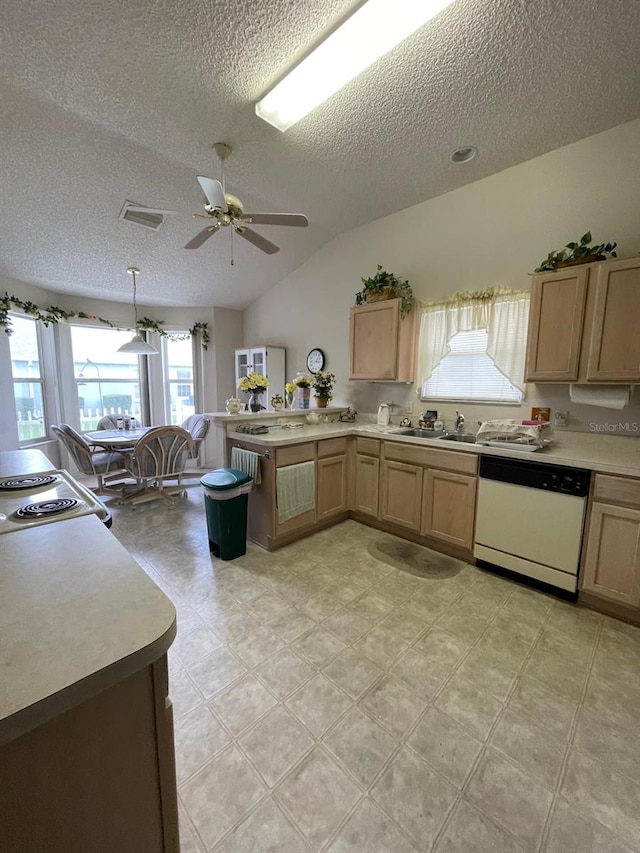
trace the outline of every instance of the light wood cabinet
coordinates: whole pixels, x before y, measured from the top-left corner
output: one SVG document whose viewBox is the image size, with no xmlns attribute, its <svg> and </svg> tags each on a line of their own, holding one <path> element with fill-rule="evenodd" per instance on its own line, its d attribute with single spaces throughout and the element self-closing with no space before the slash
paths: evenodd
<svg viewBox="0 0 640 853">
<path fill-rule="evenodd" d="M 3 851 L 27 851 L 31 853 L 141 853 L 177 853 L 179 849 L 177 799 L 174 752 L 172 710 L 168 695 L 166 655 L 156 662 L 0 748 L 0 846 Z"/>
<path fill-rule="evenodd" d="M 421 520 L 423 467 L 385 459 L 381 464 L 380 487 L 380 519 L 420 532 Z"/>
<path fill-rule="evenodd" d="M 317 520 L 321 521 L 336 514 L 344 513 L 347 509 L 347 463 L 346 454 L 337 456 L 318 459 L 317 466 Z"/>
<path fill-rule="evenodd" d="M 585 549 L 580 591 L 633 609 L 636 614 L 636 619 L 640 619 L 640 480 L 607 475 L 596 474 Z"/>
<path fill-rule="evenodd" d="M 350 379 L 413 382 L 415 369 L 415 325 L 417 312 L 415 308 L 404 318 L 400 315 L 401 299 L 392 299 L 353 307 L 350 312 Z"/>
<path fill-rule="evenodd" d="M 536 382 L 627 383 L 640 381 L 640 336 L 636 333 L 640 320 L 640 257 L 624 260 L 606 261 L 537 275 L 533 277 L 525 375 L 527 380 Z"/>
<path fill-rule="evenodd" d="M 354 485 L 353 510 L 360 513 L 377 517 L 379 503 L 378 499 L 379 485 L 379 461 L 378 457 L 356 454 L 354 468 L 354 475 L 355 481 Z"/>
<path fill-rule="evenodd" d="M 422 506 L 422 523 L 421 532 L 430 537 L 464 549 L 472 550 L 473 538 L 477 477 L 435 469 L 427 469 L 424 478 Z"/>
</svg>

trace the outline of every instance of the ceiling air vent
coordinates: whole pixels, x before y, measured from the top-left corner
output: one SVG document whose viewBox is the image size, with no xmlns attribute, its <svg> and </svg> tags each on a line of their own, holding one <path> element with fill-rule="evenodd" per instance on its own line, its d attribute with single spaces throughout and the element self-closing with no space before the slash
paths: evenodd
<svg viewBox="0 0 640 853">
<path fill-rule="evenodd" d="M 141 206 L 132 201 L 125 201 L 122 209 L 119 215 L 119 219 L 153 230 L 158 230 L 164 220 L 163 215 L 157 213 L 147 212 L 140 209 Z M 131 207 L 137 208 L 131 211 Z"/>
</svg>

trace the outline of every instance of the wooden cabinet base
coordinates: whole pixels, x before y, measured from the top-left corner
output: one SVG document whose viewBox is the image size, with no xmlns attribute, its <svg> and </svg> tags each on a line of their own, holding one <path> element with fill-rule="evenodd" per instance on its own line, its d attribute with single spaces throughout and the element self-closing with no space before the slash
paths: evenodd
<svg viewBox="0 0 640 853">
<path fill-rule="evenodd" d="M 627 606 L 601 597 L 589 592 L 579 591 L 578 604 L 582 605 L 591 609 L 638 626 L 640 626 L 640 611 L 636 608 Z"/>
<path fill-rule="evenodd" d="M 135 853 L 179 853 L 178 823 L 171 706 L 166 697 L 166 658 L 0 748 L 0 849 L 5 853 Z"/>
<path fill-rule="evenodd" d="M 475 559 L 472 550 L 457 547 L 406 528 L 401 529 L 396 525 L 357 511 L 350 511 L 349 517 L 367 526 L 399 537 L 463 561 L 475 565 Z"/>
</svg>

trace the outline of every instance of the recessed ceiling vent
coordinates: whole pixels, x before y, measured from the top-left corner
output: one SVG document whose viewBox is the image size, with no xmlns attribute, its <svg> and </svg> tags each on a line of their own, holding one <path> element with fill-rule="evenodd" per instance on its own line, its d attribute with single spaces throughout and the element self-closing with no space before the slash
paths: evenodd
<svg viewBox="0 0 640 853">
<path fill-rule="evenodd" d="M 139 226 L 153 230 L 158 230 L 164 221 L 164 216 L 158 213 L 145 211 L 137 203 L 126 200 L 119 215 L 119 219 L 126 221 Z"/>
</svg>

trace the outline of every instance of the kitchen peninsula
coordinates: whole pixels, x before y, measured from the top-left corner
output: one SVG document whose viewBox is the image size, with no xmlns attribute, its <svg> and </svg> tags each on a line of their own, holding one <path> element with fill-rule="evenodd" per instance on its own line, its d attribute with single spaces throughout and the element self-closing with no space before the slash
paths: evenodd
<svg viewBox="0 0 640 853">
<path fill-rule="evenodd" d="M 93 514 L 0 535 L 0 814 L 0 850 L 36 853 L 126 853 L 178 851 L 177 808 L 171 702 L 168 698 L 166 654 L 176 634 L 175 610 L 171 602 Z M 28 457 L 20 451 L 0 455 L 0 470 L 4 476 L 46 469 L 46 457 Z"/>
</svg>

